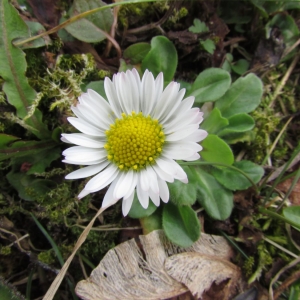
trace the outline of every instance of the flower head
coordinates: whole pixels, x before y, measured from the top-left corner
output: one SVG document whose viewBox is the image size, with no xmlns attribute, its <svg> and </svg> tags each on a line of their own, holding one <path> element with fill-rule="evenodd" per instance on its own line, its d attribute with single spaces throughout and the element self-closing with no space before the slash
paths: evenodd
<svg viewBox="0 0 300 300">
<path fill-rule="evenodd" d="M 96 192 L 110 185 L 104 197 L 102 207 L 108 207 L 123 198 L 122 207 L 123 215 L 127 215 L 131 207 L 135 192 L 142 206 L 147 209 L 150 198 L 155 205 L 159 206 L 161 198 L 164 203 L 169 201 L 169 191 L 166 182 L 172 182 L 176 179 L 188 183 L 187 175 L 175 160 L 193 161 L 200 157 L 198 152 L 203 148 L 197 143 L 207 137 L 207 132 L 198 128 L 203 118 L 203 113 L 197 108 L 192 108 L 194 97 L 188 97 L 184 100 L 185 89 L 179 90 L 180 86 L 177 82 L 171 82 L 163 91 L 163 74 L 161 73 L 154 79 L 153 74 L 147 70 L 141 80 L 137 71 L 134 70 L 115 74 L 112 81 L 105 77 L 104 87 L 108 102 L 93 90 L 89 90 L 79 97 L 79 103 L 71 109 L 77 117 L 69 117 L 68 121 L 82 133 L 62 134 L 62 141 L 77 145 L 66 149 L 63 154 L 67 163 L 87 166 L 67 175 L 65 179 L 73 179 L 84 178 L 95 175 L 86 185 L 77 197 L 81 198 L 91 193 Z"/>
</svg>

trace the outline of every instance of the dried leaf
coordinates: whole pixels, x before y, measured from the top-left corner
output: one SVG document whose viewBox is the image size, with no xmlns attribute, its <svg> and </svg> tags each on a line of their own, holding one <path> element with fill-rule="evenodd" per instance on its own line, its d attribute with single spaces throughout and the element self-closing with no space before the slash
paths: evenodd
<svg viewBox="0 0 300 300">
<path fill-rule="evenodd" d="M 227 285 L 222 290 L 222 299 L 231 299 L 238 292 L 237 288 L 239 285 L 239 280 L 241 277 L 241 272 L 238 267 L 226 260 L 213 256 L 205 255 L 197 253 L 188 252 L 172 256 L 166 259 L 165 268 L 168 274 L 178 281 L 186 285 L 192 293 L 197 299 L 202 297 L 203 293 L 211 287 L 213 283 L 219 284 L 225 280 L 230 279 Z"/>
<path fill-rule="evenodd" d="M 184 285 L 178 282 L 168 275 L 164 268 L 165 260 L 172 255 L 184 252 L 192 252 L 205 253 L 225 259 L 229 259 L 233 256 L 233 252 L 227 242 L 223 237 L 208 235 L 203 233 L 198 241 L 192 246 L 188 248 L 182 248 L 170 242 L 162 231 L 154 231 L 145 236 L 140 236 L 140 241 L 143 247 L 143 253 L 139 248 L 134 239 L 121 244 L 110 250 L 105 256 L 97 267 L 93 271 L 88 279 L 79 282 L 76 287 L 76 294 L 83 299 L 93 300 L 110 299 L 134 300 L 147 299 L 164 299 L 180 295 L 188 290 Z"/>
</svg>

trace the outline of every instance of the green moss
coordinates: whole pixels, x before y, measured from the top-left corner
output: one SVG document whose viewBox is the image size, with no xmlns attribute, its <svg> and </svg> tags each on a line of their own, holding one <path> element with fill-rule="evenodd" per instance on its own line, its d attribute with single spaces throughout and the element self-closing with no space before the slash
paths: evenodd
<svg viewBox="0 0 300 300">
<path fill-rule="evenodd" d="M 5 246 L 1 246 L 0 244 L 0 255 L 7 255 L 11 254 L 11 247 Z"/>
<path fill-rule="evenodd" d="M 50 250 L 41 252 L 38 255 L 38 260 L 48 265 L 54 264 L 56 261 L 55 254 L 53 250 L 51 248 Z"/>
</svg>

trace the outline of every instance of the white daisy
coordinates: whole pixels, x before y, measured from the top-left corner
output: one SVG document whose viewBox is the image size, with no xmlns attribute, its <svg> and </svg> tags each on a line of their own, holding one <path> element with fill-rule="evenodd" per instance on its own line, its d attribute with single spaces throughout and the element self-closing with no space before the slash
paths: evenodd
<svg viewBox="0 0 300 300">
<path fill-rule="evenodd" d="M 193 161 L 199 159 L 199 151 L 203 148 L 197 143 L 207 137 L 207 132 L 198 128 L 203 119 L 203 113 L 197 108 L 192 108 L 194 97 L 188 97 L 184 100 L 185 89 L 179 90 L 180 84 L 172 81 L 163 91 L 164 80 L 162 72 L 154 79 L 153 74 L 147 70 L 141 81 L 137 70 L 130 71 L 114 74 L 112 82 L 109 78 L 105 78 L 104 87 L 108 102 L 93 90 L 89 90 L 79 97 L 79 103 L 71 109 L 77 117 L 69 117 L 68 121 L 82 133 L 62 134 L 62 141 L 77 145 L 64 150 L 65 163 L 88 166 L 67 174 L 66 179 L 73 179 L 84 178 L 95 175 L 86 185 L 77 197 L 81 198 L 91 193 L 96 192 L 110 185 L 103 200 L 102 207 L 108 207 L 123 198 L 122 206 L 123 216 L 127 215 L 131 207 L 135 191 L 142 207 L 147 208 L 150 198 L 157 207 L 160 203 L 160 199 L 166 203 L 169 199 L 169 190 L 166 182 L 172 182 L 176 179 L 188 183 L 187 175 L 175 160 Z"/>
</svg>

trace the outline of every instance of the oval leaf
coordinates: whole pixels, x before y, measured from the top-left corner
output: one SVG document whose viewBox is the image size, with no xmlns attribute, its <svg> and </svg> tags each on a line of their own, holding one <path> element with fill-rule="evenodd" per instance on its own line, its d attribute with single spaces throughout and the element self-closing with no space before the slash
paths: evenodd
<svg viewBox="0 0 300 300">
<path fill-rule="evenodd" d="M 128 215 L 132 218 L 142 218 L 150 216 L 157 208 L 153 203 L 152 201 L 149 201 L 149 205 L 147 209 L 143 208 L 140 203 L 137 197 L 136 193 L 135 193 L 133 202 L 130 210 Z"/>
<path fill-rule="evenodd" d="M 198 240 L 200 236 L 200 224 L 196 214 L 193 209 L 189 206 L 177 206 L 170 202 L 164 206 L 163 213 L 163 228 L 167 237 L 174 243 L 182 247 L 188 247 Z"/>
<path fill-rule="evenodd" d="M 191 167 L 186 166 L 182 166 L 188 177 L 189 182 L 187 184 L 182 182 L 178 180 L 176 180 L 172 183 L 168 183 L 168 185 L 170 193 L 170 198 L 173 203 L 177 205 L 192 205 L 195 203 L 196 199 L 196 188 L 197 182 L 193 173 L 190 168 Z"/>
<path fill-rule="evenodd" d="M 107 9 L 105 10 L 96 12 L 65 27 L 66 31 L 79 40 L 90 43 L 100 42 L 106 38 L 102 31 L 109 32 L 113 22 L 113 17 L 111 9 Z M 102 1 L 90 0 L 75 0 L 70 12 L 70 16 L 75 16 L 81 13 L 103 6 L 108 5 Z"/>
<path fill-rule="evenodd" d="M 221 130 L 226 127 L 229 123 L 229 121 L 225 118 L 223 118 L 218 108 L 214 108 L 207 117 L 206 117 L 201 125 L 201 129 L 207 130 L 206 131 L 210 134 L 216 134 Z"/>
<path fill-rule="evenodd" d="M 124 59 L 129 60 L 129 63 L 132 64 L 136 64 L 141 63 L 150 50 L 151 49 L 151 45 L 148 43 L 140 42 L 142 43 L 137 43 L 132 45 L 125 49 L 123 55 Z"/>
<path fill-rule="evenodd" d="M 223 220 L 227 219 L 230 215 L 232 211 L 233 207 L 233 196 L 232 192 L 225 188 L 211 175 L 206 172 L 200 168 L 196 168 L 195 171 L 198 177 L 198 185 L 197 187 L 198 201 L 204 208 L 207 214 L 213 218 L 219 220 Z"/>
<path fill-rule="evenodd" d="M 252 74 L 248 74 L 247 76 L 240 78 L 234 82 L 230 88 L 222 98 L 216 101 L 215 105 L 221 112 L 222 116 L 228 118 L 236 114 L 244 113 L 248 113 L 254 110 L 259 104 L 262 96 L 263 90 L 262 82 L 256 75 Z"/>
<path fill-rule="evenodd" d="M 231 83 L 231 79 L 230 74 L 226 71 L 222 69 L 218 68 L 209 68 L 199 74 L 194 83 L 188 95 L 195 96 L 195 103 L 198 104 L 210 101 L 214 101 L 218 99 L 225 94 L 229 87 Z"/>
<path fill-rule="evenodd" d="M 234 133 L 239 132 L 237 133 L 244 132 L 248 131 L 252 129 L 254 129 L 253 128 L 255 124 L 254 120 L 250 115 L 243 113 L 241 114 L 233 115 L 232 117 L 228 118 L 229 123 L 228 126 L 218 133 L 219 136 L 225 136 L 228 134 Z"/>
<path fill-rule="evenodd" d="M 155 77 L 162 71 L 164 75 L 164 80 L 168 82 L 171 81 L 174 76 L 177 67 L 178 59 L 176 49 L 173 44 L 170 40 L 163 36 L 157 36 L 151 39 L 151 49 L 142 62 L 142 70 L 143 72 L 147 69 L 152 72 Z"/>
<path fill-rule="evenodd" d="M 231 149 L 226 142 L 221 139 L 217 135 L 209 134 L 201 143 L 202 147 L 203 145 L 203 149 L 201 152 L 201 157 L 206 161 L 214 163 L 221 163 L 231 165 L 234 161 L 234 157 Z"/>
<path fill-rule="evenodd" d="M 237 190 L 244 190 L 248 188 L 252 185 L 250 181 L 241 173 L 233 169 L 229 168 L 214 168 L 212 171 L 212 175 L 223 185 L 227 188 L 234 191 Z M 233 165 L 245 173 L 254 183 L 258 183 L 262 177 L 264 173 L 264 169 L 260 166 L 255 164 L 250 161 L 243 161 L 235 162 Z"/>
<path fill-rule="evenodd" d="M 297 228 L 299 231 L 300 225 L 300 206 L 290 206 L 283 209 L 283 214 L 285 218 L 292 222 L 296 224 L 298 224 L 299 228 Z"/>
</svg>

